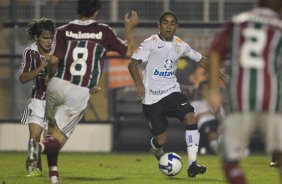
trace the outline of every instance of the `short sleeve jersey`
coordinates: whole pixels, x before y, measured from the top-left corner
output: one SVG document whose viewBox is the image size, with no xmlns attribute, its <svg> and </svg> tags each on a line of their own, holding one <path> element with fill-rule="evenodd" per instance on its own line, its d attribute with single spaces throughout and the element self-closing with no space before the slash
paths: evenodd
<svg viewBox="0 0 282 184">
<path fill-rule="evenodd" d="M 106 51 L 114 51 L 118 52 L 121 56 L 125 56 L 127 49 L 127 45 L 123 41 L 119 39 L 114 31 L 108 25 L 96 22 L 97 21 L 91 20 L 83 21 L 79 20 L 75 20 L 61 27 L 56 31 L 53 47 L 53 55 L 59 58 L 58 69 L 56 75 L 56 77 L 69 81 L 74 84 L 79 86 L 91 88 L 97 84 L 99 80 L 102 71 L 104 59 Z"/>
<path fill-rule="evenodd" d="M 228 105 L 228 112 L 242 112 L 255 111 L 278 112 L 282 111 L 281 95 L 282 87 L 281 83 L 282 79 L 282 22 L 278 14 L 271 10 L 266 8 L 254 8 L 254 9 L 234 16 L 231 21 L 227 23 L 224 27 L 217 35 L 211 45 L 210 52 L 215 51 L 222 57 L 221 61 L 228 61 L 226 70 L 230 79 L 227 89 L 226 101 Z"/>
<path fill-rule="evenodd" d="M 20 74 L 23 73 L 32 71 L 39 67 L 44 57 L 38 51 L 38 47 L 35 42 L 25 49 L 23 53 L 21 66 L 20 69 Z M 47 72 L 48 71 L 44 70 L 40 72 L 33 81 L 34 81 L 34 86 L 33 86 L 31 98 L 42 99 L 40 100 L 45 100 L 46 85 L 45 84 L 45 78 L 47 74 Z"/>
<path fill-rule="evenodd" d="M 201 60 L 202 56 L 201 54 L 194 50 L 185 42 L 179 38 L 175 36 L 174 37 L 172 42 L 167 42 L 161 39 L 159 35 L 155 34 L 150 37 L 143 42 L 137 50 L 133 54 L 132 58 L 137 60 L 141 60 L 145 67 L 143 71 L 143 81 L 145 88 L 145 97 L 142 104 L 153 104 L 157 102 L 168 95 L 174 92 L 180 92 L 180 86 L 175 75 L 179 58 L 183 56 L 186 56 L 193 61 L 197 62 Z"/>
</svg>

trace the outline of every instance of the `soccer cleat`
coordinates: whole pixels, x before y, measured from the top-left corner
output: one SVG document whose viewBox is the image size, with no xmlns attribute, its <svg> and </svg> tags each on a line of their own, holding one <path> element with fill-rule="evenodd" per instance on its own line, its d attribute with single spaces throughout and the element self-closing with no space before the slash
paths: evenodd
<svg viewBox="0 0 282 184">
<path fill-rule="evenodd" d="M 164 155 L 163 147 L 158 148 L 154 145 L 153 141 L 153 137 L 150 142 L 151 144 L 151 150 L 154 154 L 157 159 L 159 160 L 161 157 L 162 156 Z"/>
<path fill-rule="evenodd" d="M 35 140 L 31 139 L 29 142 L 28 151 L 28 156 L 26 160 L 26 168 L 28 172 L 32 172 L 32 171 L 36 170 L 38 160 L 40 152 L 39 142 L 38 144 Z"/>
<path fill-rule="evenodd" d="M 39 168 L 36 168 L 34 169 L 27 174 L 27 177 L 36 177 L 41 176 L 42 173 Z"/>
<path fill-rule="evenodd" d="M 196 161 L 194 161 L 189 167 L 187 171 L 188 176 L 191 177 L 196 177 L 196 175 L 200 174 L 204 174 L 206 171 L 206 167 L 204 166 L 198 165 Z"/>
<path fill-rule="evenodd" d="M 276 162 L 270 162 L 269 167 L 278 167 L 278 163 Z"/>
<path fill-rule="evenodd" d="M 61 181 L 59 177 L 57 176 L 51 176 L 50 179 L 50 184 L 61 184 Z"/>
</svg>

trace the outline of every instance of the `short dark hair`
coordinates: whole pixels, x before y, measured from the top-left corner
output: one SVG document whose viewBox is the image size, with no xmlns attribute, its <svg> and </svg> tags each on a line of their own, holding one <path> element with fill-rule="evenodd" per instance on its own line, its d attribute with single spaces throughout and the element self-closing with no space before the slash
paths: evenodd
<svg viewBox="0 0 282 184">
<path fill-rule="evenodd" d="M 77 12 L 80 16 L 89 17 L 90 17 L 97 11 L 101 8 L 101 4 L 99 0 L 78 0 L 77 3 L 78 3 L 77 6 Z"/>
<path fill-rule="evenodd" d="M 34 39 L 35 37 L 39 37 L 42 33 L 46 31 L 51 33 L 53 36 L 55 32 L 55 22 L 53 20 L 46 18 L 42 17 L 44 18 L 38 19 L 34 19 L 28 24 L 27 29 L 27 34 L 28 34 L 30 39 Z"/>
<path fill-rule="evenodd" d="M 161 22 L 164 18 L 166 15 L 172 15 L 175 19 L 177 24 L 178 20 L 176 14 L 172 11 L 166 11 L 162 13 L 159 19 L 159 23 L 161 23 Z"/>
</svg>

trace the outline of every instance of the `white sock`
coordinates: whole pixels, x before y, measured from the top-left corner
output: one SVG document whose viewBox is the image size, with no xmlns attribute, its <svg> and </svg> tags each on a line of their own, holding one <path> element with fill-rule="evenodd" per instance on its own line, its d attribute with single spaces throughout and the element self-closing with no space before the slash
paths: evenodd
<svg viewBox="0 0 282 184">
<path fill-rule="evenodd" d="M 200 132 L 199 134 L 198 130 L 186 130 L 185 134 L 186 134 L 185 138 L 187 147 L 188 159 L 188 165 L 190 166 L 192 163 L 193 162 L 197 160 L 198 144 L 199 146 Z"/>
<path fill-rule="evenodd" d="M 58 170 L 57 166 L 51 166 L 50 168 L 49 166 L 49 171 L 58 171 Z"/>
<path fill-rule="evenodd" d="M 218 144 L 217 140 L 213 140 L 209 142 L 209 145 L 211 149 L 214 153 L 218 153 Z"/>
</svg>

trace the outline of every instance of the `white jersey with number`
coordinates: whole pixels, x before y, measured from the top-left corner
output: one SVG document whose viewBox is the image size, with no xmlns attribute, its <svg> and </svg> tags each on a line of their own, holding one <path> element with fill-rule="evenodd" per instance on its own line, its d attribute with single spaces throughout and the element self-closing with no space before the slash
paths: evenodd
<svg viewBox="0 0 282 184">
<path fill-rule="evenodd" d="M 180 86 L 177 81 L 175 73 L 177 68 L 177 64 L 180 57 L 185 56 L 191 60 L 197 62 L 201 60 L 202 56 L 201 54 L 194 50 L 185 42 L 179 38 L 175 36 L 174 37 L 172 42 L 168 42 L 161 39 L 157 33 L 145 40 L 135 52 L 132 57 L 132 58 L 137 60 L 141 60 L 145 67 L 143 71 L 143 81 L 145 88 L 145 97 L 142 102 L 144 104 L 153 104 L 157 102 L 168 95 L 174 92 L 180 92 Z"/>
</svg>

